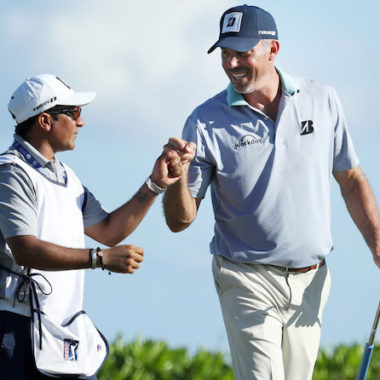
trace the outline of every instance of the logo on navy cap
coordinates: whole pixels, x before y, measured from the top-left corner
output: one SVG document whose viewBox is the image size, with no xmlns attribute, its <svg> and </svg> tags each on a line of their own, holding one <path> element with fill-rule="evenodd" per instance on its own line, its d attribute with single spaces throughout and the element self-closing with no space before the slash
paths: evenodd
<svg viewBox="0 0 380 380">
<path fill-rule="evenodd" d="M 222 30 L 221 34 L 222 33 L 235 32 L 239 32 L 240 30 L 243 13 L 241 12 L 233 12 L 225 15 Z"/>
</svg>

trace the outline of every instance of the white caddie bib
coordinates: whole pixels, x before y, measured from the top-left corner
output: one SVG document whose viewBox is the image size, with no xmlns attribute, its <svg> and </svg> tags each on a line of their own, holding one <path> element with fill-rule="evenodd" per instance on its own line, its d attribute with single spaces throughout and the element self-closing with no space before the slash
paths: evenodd
<svg viewBox="0 0 380 380">
<path fill-rule="evenodd" d="M 18 299 L 21 292 L 25 295 L 23 303 L 29 302 L 31 310 L 31 323 L 32 344 L 36 365 L 40 372 L 50 376 L 65 375 L 80 376 L 84 378 L 95 375 L 109 355 L 109 349 L 107 341 L 96 328 L 83 310 L 84 270 L 48 271 L 29 269 L 20 273 L 10 271 L 10 278 L 16 278 L 15 283 L 19 284 L 23 281 L 24 285 L 18 288 Z M 66 184 L 61 184 L 45 177 L 42 173 L 14 155 L 10 154 L 0 155 L 0 164 L 9 163 L 15 164 L 25 171 L 31 180 L 36 191 L 38 214 L 39 212 L 38 238 L 51 243 L 72 248 L 84 248 L 84 231 L 82 211 L 84 200 L 84 190 L 80 181 L 72 170 L 68 166 L 64 165 L 67 175 Z"/>
</svg>

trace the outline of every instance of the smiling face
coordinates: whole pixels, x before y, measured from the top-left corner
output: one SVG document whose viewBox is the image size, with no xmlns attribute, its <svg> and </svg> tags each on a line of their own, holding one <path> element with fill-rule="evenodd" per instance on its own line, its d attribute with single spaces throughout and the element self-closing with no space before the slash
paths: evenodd
<svg viewBox="0 0 380 380">
<path fill-rule="evenodd" d="M 238 52 L 234 50 L 226 48 L 221 48 L 222 65 L 224 70 L 229 78 L 236 91 L 242 94 L 248 94 L 262 89 L 266 82 L 267 76 L 271 74 L 274 66 L 273 61 L 277 52 L 273 55 L 271 42 L 267 40 L 261 40 L 256 46 L 249 51 L 245 52 Z"/>
</svg>

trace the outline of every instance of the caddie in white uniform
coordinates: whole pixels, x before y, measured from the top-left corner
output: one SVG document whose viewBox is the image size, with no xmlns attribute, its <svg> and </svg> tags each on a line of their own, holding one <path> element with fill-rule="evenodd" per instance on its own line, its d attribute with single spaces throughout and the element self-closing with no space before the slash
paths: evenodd
<svg viewBox="0 0 380 380">
<path fill-rule="evenodd" d="M 32 380 L 49 378 L 48 374 L 56 377 L 96 379 L 96 374 L 107 356 L 107 343 L 103 336 L 98 332 L 82 309 L 83 300 L 84 268 L 101 268 L 111 272 L 132 273 L 140 267 L 144 253 L 142 248 L 131 245 L 117 245 L 136 228 L 159 194 L 179 178 L 174 175 L 168 176 L 168 164 L 173 171 L 179 159 L 160 156 L 147 180 L 130 200 L 113 212 L 106 212 L 68 166 L 60 162 L 56 156 L 57 152 L 75 149 L 77 135 L 85 123 L 81 117 L 81 107 L 91 102 L 96 94 L 91 92 L 76 92 L 56 75 L 42 74 L 27 79 L 14 91 L 8 106 L 9 110 L 17 124 L 14 140 L 9 150 L 0 156 L 0 379 Z M 111 248 L 102 250 L 98 247 L 85 248 L 84 234 Z"/>
<path fill-rule="evenodd" d="M 274 63 L 279 50 L 278 33 L 274 18 L 262 8 L 244 5 L 228 9 L 221 17 L 219 40 L 210 48 L 209 53 L 220 46 L 223 67 L 230 81 L 227 88 L 195 109 L 186 121 L 182 139 L 171 138 L 166 146 L 166 152 L 176 152 L 182 159 L 184 176 L 165 193 L 164 202 L 166 220 L 171 230 L 177 232 L 187 228 L 195 218 L 201 201 L 210 185 L 215 221 L 215 232 L 210 245 L 210 251 L 213 256 L 213 273 L 228 337 L 236 380 L 306 380 L 311 379 L 319 345 L 323 309 L 328 297 L 330 286 L 330 275 L 325 259 L 333 247 L 330 226 L 330 183 L 333 174 L 339 184 L 351 215 L 372 251 L 376 265 L 380 267 L 380 225 L 377 207 L 372 191 L 360 168 L 348 130 L 341 105 L 334 89 L 330 86 L 284 73 Z"/>
</svg>

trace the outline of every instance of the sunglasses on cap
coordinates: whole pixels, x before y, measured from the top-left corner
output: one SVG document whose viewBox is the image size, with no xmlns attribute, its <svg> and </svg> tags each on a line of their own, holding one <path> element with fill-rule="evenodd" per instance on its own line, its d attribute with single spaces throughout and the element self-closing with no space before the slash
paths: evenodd
<svg viewBox="0 0 380 380">
<path fill-rule="evenodd" d="M 63 108 L 55 108 L 47 111 L 45 112 L 51 115 L 64 114 L 66 115 L 75 121 L 80 118 L 81 112 L 81 107 L 65 107 L 67 108 L 61 107 Z"/>
</svg>

